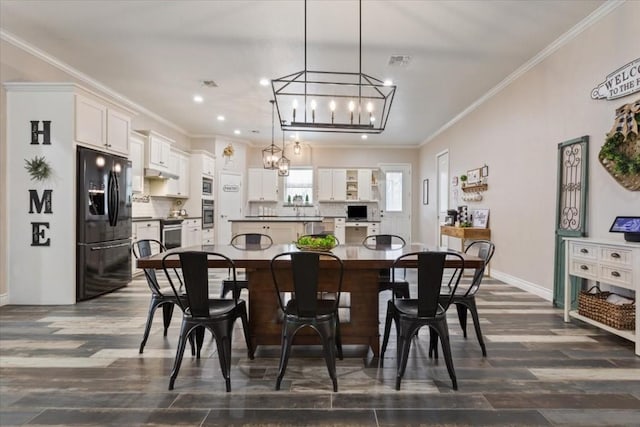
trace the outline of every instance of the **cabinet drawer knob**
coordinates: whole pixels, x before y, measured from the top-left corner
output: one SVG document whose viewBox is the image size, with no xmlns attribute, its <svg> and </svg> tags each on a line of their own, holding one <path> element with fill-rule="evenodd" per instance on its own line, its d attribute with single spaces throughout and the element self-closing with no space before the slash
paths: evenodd
<svg viewBox="0 0 640 427">
<path fill-rule="evenodd" d="M 585 254 L 590 252 L 587 250 L 589 249 L 584 248 L 583 247 L 580 251 L 580 252 Z"/>
<path fill-rule="evenodd" d="M 611 274 L 611 276 L 618 278 L 621 276 L 619 272 L 615 271 L 612 271 Z"/>
<path fill-rule="evenodd" d="M 611 257 L 614 258 L 618 259 L 620 258 L 620 254 L 615 252 L 613 252 L 612 254 L 611 252 Z"/>
<path fill-rule="evenodd" d="M 586 265 L 582 265 L 579 267 L 583 270 L 589 270 L 589 267 Z"/>
</svg>

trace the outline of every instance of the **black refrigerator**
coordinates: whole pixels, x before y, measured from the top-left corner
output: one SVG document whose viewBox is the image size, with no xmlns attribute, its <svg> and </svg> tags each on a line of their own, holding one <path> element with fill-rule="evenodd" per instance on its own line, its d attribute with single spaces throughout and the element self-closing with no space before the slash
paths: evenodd
<svg viewBox="0 0 640 427">
<path fill-rule="evenodd" d="M 77 148 L 77 258 L 76 293 L 77 301 L 89 299 L 125 286 L 131 279 L 131 162 L 125 158 L 81 147 Z"/>
</svg>

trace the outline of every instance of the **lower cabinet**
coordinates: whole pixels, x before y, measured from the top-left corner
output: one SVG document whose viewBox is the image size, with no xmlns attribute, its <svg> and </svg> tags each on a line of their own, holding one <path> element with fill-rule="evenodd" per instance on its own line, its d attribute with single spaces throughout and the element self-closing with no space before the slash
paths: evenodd
<svg viewBox="0 0 640 427">
<path fill-rule="evenodd" d="M 202 229 L 202 244 L 205 245 L 213 245 L 214 243 L 214 229 L 212 228 Z"/>
<path fill-rule="evenodd" d="M 182 226 L 182 242 L 181 246 L 183 247 L 198 246 L 202 244 L 202 232 L 201 219 L 187 219 L 183 221 Z"/>
<path fill-rule="evenodd" d="M 265 234 L 270 236 L 275 244 L 291 243 L 296 241 L 300 236 L 304 234 L 304 224 L 301 222 L 263 222 L 233 222 L 232 230 L 233 234 L 256 233 Z"/>
<path fill-rule="evenodd" d="M 139 240 L 151 239 L 160 241 L 160 221 L 155 220 L 151 221 L 132 222 L 132 242 Z M 134 259 L 132 257 L 132 276 L 139 274 L 142 274 L 143 270 L 136 268 L 136 264 Z"/>
</svg>

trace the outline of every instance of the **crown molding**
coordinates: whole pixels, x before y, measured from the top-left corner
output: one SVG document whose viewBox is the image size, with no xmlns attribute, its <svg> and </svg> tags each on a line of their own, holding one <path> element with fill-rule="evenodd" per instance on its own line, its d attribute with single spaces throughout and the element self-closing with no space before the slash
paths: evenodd
<svg viewBox="0 0 640 427">
<path fill-rule="evenodd" d="M 113 99 L 125 105 L 129 108 L 141 113 L 173 129 L 187 137 L 191 135 L 183 128 L 140 105 L 114 90 L 64 62 L 5 30 L 0 27 L 0 39 L 7 42 L 33 56 L 51 65 L 68 74 L 91 87 L 96 89 Z"/>
<path fill-rule="evenodd" d="M 626 0 L 609 0 L 549 45 L 499 83 L 453 118 L 431 135 L 418 146 L 421 147 L 427 144 L 448 129 L 507 87 L 513 82 L 525 74 L 545 59 L 550 56 L 576 37 L 592 25 L 626 2 Z"/>
</svg>

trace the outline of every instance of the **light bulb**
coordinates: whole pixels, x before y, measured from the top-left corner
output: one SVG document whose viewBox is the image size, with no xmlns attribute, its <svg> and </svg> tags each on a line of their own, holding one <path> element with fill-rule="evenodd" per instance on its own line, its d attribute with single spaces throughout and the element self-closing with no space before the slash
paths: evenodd
<svg viewBox="0 0 640 427">
<path fill-rule="evenodd" d="M 332 112 L 335 111 L 336 107 L 336 104 L 334 100 L 332 100 L 329 105 L 329 107 Z"/>
<path fill-rule="evenodd" d="M 350 112 L 353 112 L 355 108 L 355 104 L 354 101 L 350 101 L 348 105 L 348 108 Z"/>
<path fill-rule="evenodd" d="M 316 109 L 317 104 L 315 100 L 311 100 L 310 105 L 311 105 L 311 109 L 314 110 Z"/>
<path fill-rule="evenodd" d="M 372 102 L 368 102 L 367 105 L 367 110 L 370 114 L 373 110 L 373 104 Z"/>
</svg>

